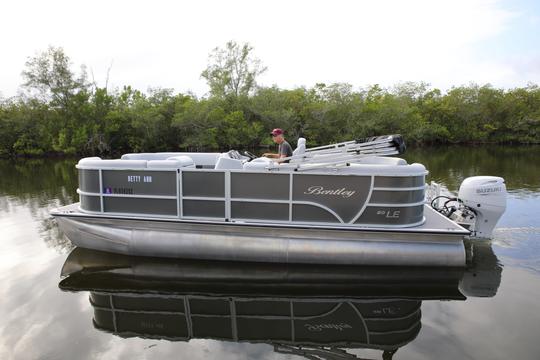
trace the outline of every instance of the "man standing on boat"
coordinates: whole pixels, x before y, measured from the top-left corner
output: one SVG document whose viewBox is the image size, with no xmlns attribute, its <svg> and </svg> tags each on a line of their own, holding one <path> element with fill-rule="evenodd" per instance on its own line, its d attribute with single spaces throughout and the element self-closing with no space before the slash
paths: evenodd
<svg viewBox="0 0 540 360">
<path fill-rule="evenodd" d="M 284 162 L 288 163 L 290 160 L 279 160 L 285 158 L 292 156 L 293 152 L 292 148 L 289 143 L 285 140 L 284 135 L 284 131 L 280 128 L 276 128 L 271 131 L 272 140 L 279 145 L 277 154 L 273 153 L 266 153 L 262 156 L 270 158 L 277 159 L 277 162 Z"/>
</svg>

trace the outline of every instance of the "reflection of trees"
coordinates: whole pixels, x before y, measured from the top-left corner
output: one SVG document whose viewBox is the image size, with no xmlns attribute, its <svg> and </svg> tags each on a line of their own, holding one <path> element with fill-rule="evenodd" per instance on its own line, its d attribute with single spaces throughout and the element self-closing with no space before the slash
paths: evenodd
<svg viewBox="0 0 540 360">
<path fill-rule="evenodd" d="M 403 156 L 411 163 L 416 162 L 424 164 L 429 171 L 428 181 L 432 180 L 446 185 L 450 191 L 457 191 L 463 179 L 470 176 L 485 175 L 491 175 L 504 177 L 508 190 L 540 190 L 540 163 L 538 159 L 540 152 L 540 146 L 521 146 L 483 145 L 481 146 L 451 146 L 412 148 Z"/>
<path fill-rule="evenodd" d="M 0 160 L 0 174 L 6 174 L 0 177 L 0 212 L 13 212 L 15 207 L 23 207 L 28 209 L 33 219 L 40 224 L 40 235 L 45 243 L 61 252 L 66 252 L 71 248 L 71 244 L 60 231 L 49 213 L 51 209 L 78 201 L 76 190 L 78 186 L 77 172 L 74 166 L 77 160 L 73 159 L 19 159 L 15 160 Z"/>
<path fill-rule="evenodd" d="M 41 208 L 53 203 L 56 205 L 58 200 L 62 205 L 71 203 L 77 198 L 76 189 L 78 185 L 77 173 L 75 168 L 76 160 L 72 159 L 28 159 L 24 160 L 0 160 L 0 173 L 7 175 L 0 177 L 0 195 L 6 196 L 17 205 L 29 206 L 33 210 L 37 208 Z M 2 207 L 0 210 L 6 210 Z"/>
</svg>

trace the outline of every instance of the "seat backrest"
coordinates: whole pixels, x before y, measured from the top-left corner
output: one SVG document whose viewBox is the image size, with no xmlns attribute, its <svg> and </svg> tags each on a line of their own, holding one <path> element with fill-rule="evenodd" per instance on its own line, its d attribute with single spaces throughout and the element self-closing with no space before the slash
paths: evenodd
<svg viewBox="0 0 540 360">
<path fill-rule="evenodd" d="M 132 169 L 147 168 L 147 160 L 132 160 L 110 159 L 102 159 L 98 157 L 91 157 L 79 160 L 78 166 L 89 168 L 106 169 Z"/>
<path fill-rule="evenodd" d="M 189 156 L 182 155 L 170 157 L 165 160 L 150 160 L 146 163 L 148 168 L 174 168 L 174 169 L 186 167 L 189 168 L 194 168 L 195 166 L 193 160 Z"/>
<path fill-rule="evenodd" d="M 185 155 L 179 155 L 177 156 L 173 156 L 166 159 L 168 161 L 176 161 L 179 167 L 195 167 L 193 159 L 189 156 Z"/>
<path fill-rule="evenodd" d="M 193 162 L 197 167 L 210 168 L 214 168 L 220 153 L 209 153 L 187 152 L 161 152 L 157 153 L 134 153 L 126 154 L 122 155 L 121 160 L 168 160 L 173 159 L 180 156 L 188 156 Z"/>
<path fill-rule="evenodd" d="M 297 143 L 297 147 L 293 152 L 293 156 L 295 155 L 299 155 L 305 153 L 306 147 L 306 139 L 301 137 L 302 138 L 299 138 Z"/>
</svg>

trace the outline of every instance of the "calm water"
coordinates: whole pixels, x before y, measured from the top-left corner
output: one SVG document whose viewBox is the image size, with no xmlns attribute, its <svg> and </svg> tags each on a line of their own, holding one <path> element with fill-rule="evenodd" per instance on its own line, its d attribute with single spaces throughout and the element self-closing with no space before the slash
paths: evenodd
<svg viewBox="0 0 540 360">
<path fill-rule="evenodd" d="M 445 185 L 453 193 L 464 178 L 473 175 L 497 175 L 505 178 L 509 192 L 508 209 L 499 224 L 493 242 L 473 246 L 474 257 L 467 270 L 312 267 L 163 260 L 123 257 L 73 249 L 48 214 L 50 209 L 75 201 L 77 184 L 74 160 L 40 160 L 0 161 L 0 359 L 94 359 L 182 358 L 347 359 L 351 358 L 388 359 L 540 359 L 540 147 L 451 147 L 409 150 L 406 157 L 409 162 L 422 162 L 430 171 L 429 178 Z"/>
</svg>

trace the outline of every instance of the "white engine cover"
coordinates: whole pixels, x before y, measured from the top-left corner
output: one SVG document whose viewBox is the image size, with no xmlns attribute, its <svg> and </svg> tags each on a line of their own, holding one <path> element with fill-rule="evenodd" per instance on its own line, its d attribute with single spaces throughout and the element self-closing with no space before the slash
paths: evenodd
<svg viewBox="0 0 540 360">
<path fill-rule="evenodd" d="M 460 187 L 458 197 L 463 204 L 476 212 L 476 221 L 474 225 L 474 236 L 478 237 L 487 238 L 491 237 L 493 230 L 506 208 L 506 203 L 507 193 L 504 179 L 500 177 L 488 176 L 476 176 L 467 178 L 463 181 Z"/>
</svg>

